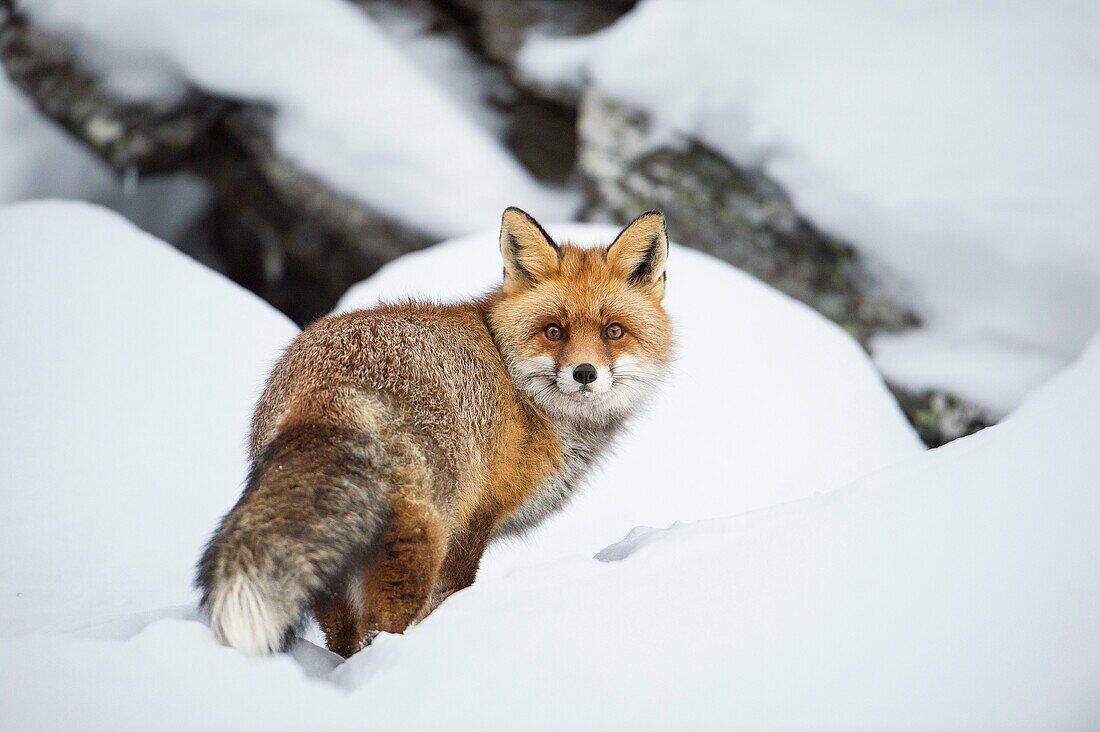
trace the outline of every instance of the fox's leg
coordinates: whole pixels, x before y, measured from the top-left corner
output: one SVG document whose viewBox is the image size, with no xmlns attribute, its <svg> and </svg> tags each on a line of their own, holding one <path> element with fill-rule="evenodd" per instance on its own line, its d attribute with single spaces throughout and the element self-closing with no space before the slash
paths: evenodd
<svg viewBox="0 0 1100 732">
<path fill-rule="evenodd" d="M 314 613 L 324 633 L 328 649 L 346 658 L 362 649 L 378 631 L 400 633 L 421 617 L 436 584 L 445 552 L 445 533 L 436 511 L 423 502 L 395 498 L 382 538 L 382 545 L 367 560 L 345 591 L 326 595 L 315 601 Z"/>
<path fill-rule="evenodd" d="M 492 537 L 495 527 L 494 521 L 487 517 L 475 517 L 467 528 L 454 536 L 442 565 L 438 582 L 429 600 L 422 609 L 416 620 L 418 622 L 432 612 L 450 595 L 473 584 L 475 580 L 481 559 Z"/>
<path fill-rule="evenodd" d="M 331 651 L 345 658 L 360 650 L 363 644 L 364 632 L 361 625 L 362 621 L 361 614 L 344 595 L 337 594 L 326 596 L 316 601 L 313 610 L 315 616 L 325 635 L 327 648 Z"/>
<path fill-rule="evenodd" d="M 426 502 L 396 497 L 392 503 L 392 512 L 383 536 L 383 549 L 365 568 L 362 579 L 363 612 L 361 626 L 365 635 L 377 632 L 401 633 L 422 615 L 421 611 L 428 602 L 437 583 L 446 550 L 446 531 L 438 513 Z"/>
</svg>

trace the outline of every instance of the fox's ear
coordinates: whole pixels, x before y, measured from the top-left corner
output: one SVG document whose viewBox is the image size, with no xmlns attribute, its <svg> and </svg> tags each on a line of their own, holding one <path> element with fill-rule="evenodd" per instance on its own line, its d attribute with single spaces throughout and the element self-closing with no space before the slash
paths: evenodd
<svg viewBox="0 0 1100 732">
<path fill-rule="evenodd" d="M 506 292 L 514 291 L 534 284 L 556 272 L 559 266 L 560 251 L 557 245 L 544 230 L 530 215 L 515 207 L 509 207 L 503 213 L 500 237 L 500 248 L 504 264 L 504 288 Z"/>
<path fill-rule="evenodd" d="M 632 286 L 651 288 L 658 297 L 663 297 L 665 286 L 665 269 L 668 252 L 668 243 L 664 215 L 658 211 L 650 211 L 640 215 L 624 228 L 608 248 L 606 254 L 609 265 Z"/>
</svg>

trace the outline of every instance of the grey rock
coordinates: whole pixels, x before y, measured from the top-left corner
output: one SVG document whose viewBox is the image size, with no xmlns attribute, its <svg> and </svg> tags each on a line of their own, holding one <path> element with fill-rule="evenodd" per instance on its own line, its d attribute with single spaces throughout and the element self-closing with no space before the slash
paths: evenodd
<svg viewBox="0 0 1100 732">
<path fill-rule="evenodd" d="M 899 404 L 922 439 L 930 447 L 937 447 L 995 424 L 996 420 L 985 408 L 942 390 L 909 391 L 891 383 L 890 388 Z"/>
<path fill-rule="evenodd" d="M 681 147 L 653 146 L 647 115 L 617 102 L 590 85 L 582 94 L 579 112 L 577 171 L 591 203 L 588 218 L 625 222 L 647 209 L 662 209 L 678 241 L 719 257 L 819 310 L 865 344 L 873 333 L 906 329 L 918 323 L 915 313 L 878 292 L 851 246 L 821 231 L 797 212 L 782 188 L 759 172 L 742 168 L 698 141 L 688 141 Z"/>
<path fill-rule="evenodd" d="M 648 209 L 662 209 L 678 242 L 717 256 L 811 306 L 834 321 L 866 346 L 875 333 L 901 331 L 920 325 L 915 311 L 889 298 L 867 270 L 853 246 L 818 229 L 795 209 L 784 189 L 759 171 L 743 168 L 695 139 L 678 146 L 654 145 L 650 121 L 644 113 L 616 101 L 590 85 L 579 94 L 577 173 L 589 201 L 588 218 L 623 224 Z M 996 423 L 985 408 L 938 389 L 916 393 L 888 385 L 925 444 L 934 447 Z"/>
</svg>

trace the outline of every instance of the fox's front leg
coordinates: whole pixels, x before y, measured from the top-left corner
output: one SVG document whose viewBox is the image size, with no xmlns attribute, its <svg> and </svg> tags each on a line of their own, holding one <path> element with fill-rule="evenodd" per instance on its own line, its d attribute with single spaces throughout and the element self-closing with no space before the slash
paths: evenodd
<svg viewBox="0 0 1100 732">
<path fill-rule="evenodd" d="M 481 558 L 486 550 L 495 530 L 495 522 L 487 517 L 479 517 L 472 521 L 469 527 L 453 537 L 439 574 L 439 581 L 416 621 L 419 622 L 433 611 L 450 595 L 473 584 L 476 578 Z"/>
</svg>

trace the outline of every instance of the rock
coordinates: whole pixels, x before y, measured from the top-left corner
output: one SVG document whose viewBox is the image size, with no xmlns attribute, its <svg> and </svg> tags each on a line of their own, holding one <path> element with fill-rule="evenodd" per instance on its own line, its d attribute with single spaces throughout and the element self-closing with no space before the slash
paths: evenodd
<svg viewBox="0 0 1100 732">
<path fill-rule="evenodd" d="M 664 212 L 678 242 L 708 252 L 748 272 L 822 312 L 864 343 L 876 332 L 902 330 L 918 323 L 915 313 L 877 292 L 851 246 L 818 230 L 797 212 L 782 188 L 761 173 L 742 168 L 696 140 L 679 147 L 653 146 L 648 117 L 603 95 L 591 85 L 581 95 L 578 125 L 578 173 L 590 201 L 589 218 L 624 223 L 643 211 L 656 208 Z"/>
<path fill-rule="evenodd" d="M 919 392 L 911 392 L 892 384 L 888 384 L 899 404 L 923 441 L 930 447 L 937 447 L 995 424 L 996 420 L 983 407 L 941 390 L 931 390 Z"/>
</svg>

